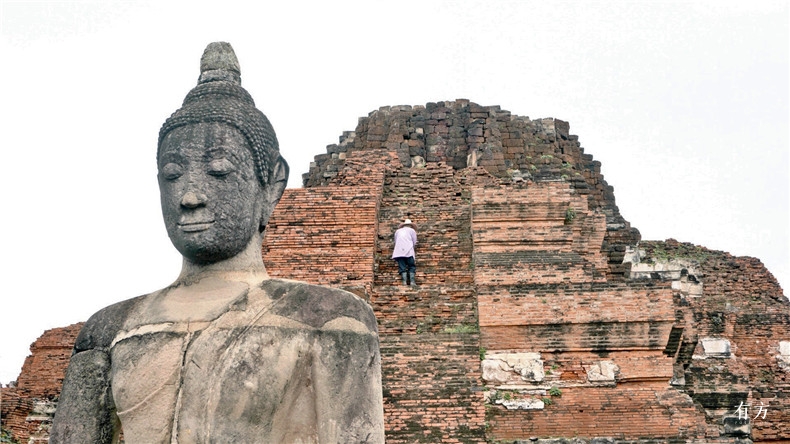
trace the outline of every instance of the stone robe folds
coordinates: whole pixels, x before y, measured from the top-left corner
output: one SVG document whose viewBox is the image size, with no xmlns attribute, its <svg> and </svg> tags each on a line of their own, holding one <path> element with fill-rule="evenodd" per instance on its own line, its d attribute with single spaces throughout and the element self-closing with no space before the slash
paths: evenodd
<svg viewBox="0 0 790 444">
<path fill-rule="evenodd" d="M 81 384 L 66 384 L 82 393 L 64 393 L 64 399 L 104 396 L 102 412 L 115 410 L 118 418 L 90 418 L 91 412 L 74 412 L 86 416 L 83 425 L 76 425 L 68 434 L 75 438 L 90 430 L 87 436 L 104 435 L 107 443 L 113 440 L 106 427 L 120 419 L 126 443 L 196 443 L 219 442 L 256 443 L 316 443 L 383 442 L 383 418 L 377 328 L 373 312 L 365 302 L 348 292 L 291 281 L 271 279 L 257 286 L 242 288 L 239 295 L 211 320 L 140 323 L 135 319 L 151 319 L 151 314 L 174 287 L 110 306 L 92 317 L 79 335 L 67 379 L 81 380 Z M 67 415 L 73 406 L 68 404 L 59 406 Z M 91 362 L 87 365 L 74 365 L 75 361 Z"/>
</svg>

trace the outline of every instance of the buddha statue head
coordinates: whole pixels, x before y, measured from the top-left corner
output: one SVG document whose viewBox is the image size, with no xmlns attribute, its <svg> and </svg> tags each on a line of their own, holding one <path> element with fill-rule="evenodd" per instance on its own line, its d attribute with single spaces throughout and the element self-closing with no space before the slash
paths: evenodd
<svg viewBox="0 0 790 444">
<path fill-rule="evenodd" d="M 256 108 L 251 96 L 241 85 L 239 64 L 230 43 L 218 42 L 208 45 L 201 60 L 201 72 L 197 86 L 188 93 L 181 107 L 167 119 L 160 130 L 157 157 L 161 204 L 167 232 L 173 244 L 186 260 L 196 264 L 211 264 L 232 258 L 244 251 L 259 251 L 263 231 L 287 183 L 288 165 L 280 155 L 276 135 L 266 116 Z"/>
</svg>

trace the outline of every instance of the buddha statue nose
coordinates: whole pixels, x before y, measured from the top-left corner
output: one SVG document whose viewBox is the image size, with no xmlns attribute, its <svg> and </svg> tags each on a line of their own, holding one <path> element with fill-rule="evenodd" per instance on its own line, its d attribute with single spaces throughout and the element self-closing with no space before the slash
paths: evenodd
<svg viewBox="0 0 790 444">
<path fill-rule="evenodd" d="M 196 208 L 205 205 L 207 198 L 203 193 L 192 191 L 187 191 L 183 196 L 181 200 L 181 206 L 188 208 Z"/>
</svg>

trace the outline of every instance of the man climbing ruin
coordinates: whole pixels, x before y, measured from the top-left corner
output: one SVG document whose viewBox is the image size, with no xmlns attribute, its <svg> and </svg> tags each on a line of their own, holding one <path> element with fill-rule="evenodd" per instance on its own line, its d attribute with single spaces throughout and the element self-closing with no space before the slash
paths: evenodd
<svg viewBox="0 0 790 444">
<path fill-rule="evenodd" d="M 416 263 L 415 260 L 415 247 L 417 243 L 417 235 L 411 220 L 407 218 L 403 222 L 399 224 L 399 228 L 394 232 L 394 246 L 392 258 L 398 263 L 399 273 L 402 278 L 403 285 L 408 285 L 415 286 Z"/>
</svg>

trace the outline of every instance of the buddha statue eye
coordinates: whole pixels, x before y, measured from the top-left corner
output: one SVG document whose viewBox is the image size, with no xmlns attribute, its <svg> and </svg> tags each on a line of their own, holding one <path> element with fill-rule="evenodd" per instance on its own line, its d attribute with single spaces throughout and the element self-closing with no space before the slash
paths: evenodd
<svg viewBox="0 0 790 444">
<path fill-rule="evenodd" d="M 161 174 L 164 179 L 169 180 L 174 180 L 180 177 L 183 173 L 183 169 L 181 165 L 172 162 L 164 165 L 161 169 Z"/>
<path fill-rule="evenodd" d="M 210 161 L 208 165 L 208 174 L 217 177 L 223 177 L 227 175 L 236 170 L 235 165 L 224 157 L 219 159 L 215 159 Z"/>
</svg>

